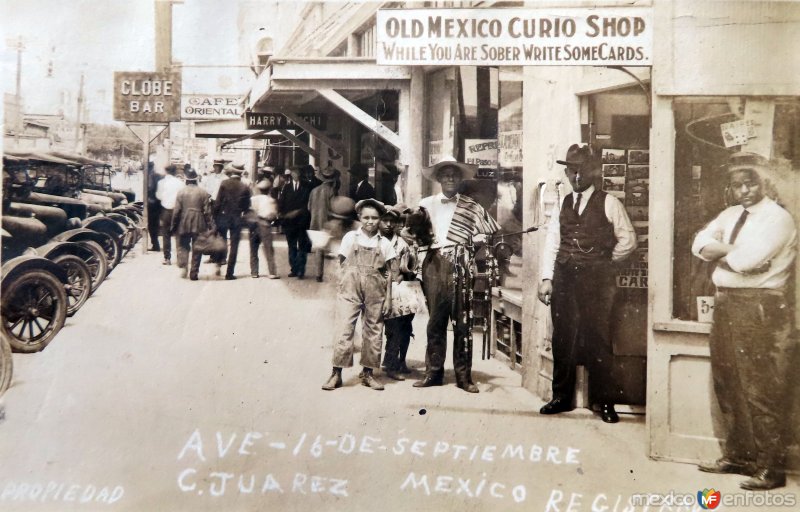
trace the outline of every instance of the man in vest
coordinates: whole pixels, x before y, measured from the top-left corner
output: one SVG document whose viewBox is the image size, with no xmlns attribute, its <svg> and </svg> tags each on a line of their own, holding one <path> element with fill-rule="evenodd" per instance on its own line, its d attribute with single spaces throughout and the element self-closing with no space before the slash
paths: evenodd
<svg viewBox="0 0 800 512">
<path fill-rule="evenodd" d="M 553 332 L 552 339 L 553 361 L 552 400 L 541 408 L 540 414 L 555 414 L 573 409 L 576 366 L 581 360 L 590 372 L 590 400 L 601 407 L 601 415 L 604 422 L 615 423 L 619 420 L 614 405 L 617 390 L 612 375 L 613 354 L 610 336 L 610 317 L 616 289 L 614 264 L 628 257 L 636 248 L 636 235 L 623 205 L 617 198 L 595 188 L 601 165 L 589 146 L 574 144 L 568 149 L 566 159 L 556 162 L 566 166 L 565 173 L 573 189 L 553 211 L 549 222 L 543 258 L 542 279 L 538 291 L 539 300 L 552 307 Z"/>
</svg>

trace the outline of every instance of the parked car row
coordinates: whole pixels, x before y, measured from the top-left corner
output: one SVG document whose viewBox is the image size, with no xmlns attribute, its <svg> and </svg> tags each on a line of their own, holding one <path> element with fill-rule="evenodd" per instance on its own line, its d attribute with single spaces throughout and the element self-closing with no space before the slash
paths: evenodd
<svg viewBox="0 0 800 512">
<path fill-rule="evenodd" d="M 110 167 L 100 162 L 75 155 L 59 153 L 8 153 L 3 156 L 2 262 L 0 267 L 2 299 L 0 330 L 0 394 L 9 386 L 11 375 L 10 350 L 21 352 L 36 352 L 45 348 L 55 337 L 63 326 L 67 317 L 75 315 L 142 236 L 143 208 L 141 203 L 130 202 L 134 195 L 128 191 L 114 191 L 110 186 Z"/>
</svg>

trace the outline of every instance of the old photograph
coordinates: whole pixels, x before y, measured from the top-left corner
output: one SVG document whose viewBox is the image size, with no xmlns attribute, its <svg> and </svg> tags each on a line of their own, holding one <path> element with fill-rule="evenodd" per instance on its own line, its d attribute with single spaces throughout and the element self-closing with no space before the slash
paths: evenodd
<svg viewBox="0 0 800 512">
<path fill-rule="evenodd" d="M 793 510 L 800 508 L 800 274 L 797 261 L 800 173 L 800 0 L 475 1 L 213 0 L 0 0 L 3 102 L 0 324 L 0 511 L 244 511 L 671 512 Z"/>
</svg>

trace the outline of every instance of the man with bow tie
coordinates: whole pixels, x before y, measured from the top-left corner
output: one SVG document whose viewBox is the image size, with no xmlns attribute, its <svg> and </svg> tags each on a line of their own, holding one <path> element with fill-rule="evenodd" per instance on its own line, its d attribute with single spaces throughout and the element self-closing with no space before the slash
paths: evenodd
<svg viewBox="0 0 800 512">
<path fill-rule="evenodd" d="M 701 471 L 713 473 L 733 473 L 751 476 L 739 486 L 749 490 L 768 490 L 785 485 L 784 461 L 786 448 L 790 443 L 786 433 L 790 407 L 786 403 L 791 366 L 797 346 L 793 328 L 794 312 L 787 292 L 796 255 L 797 232 L 791 214 L 764 193 L 763 177 L 771 172 L 769 160 L 753 153 L 738 153 L 731 156 L 728 166 L 728 191 L 734 205 L 724 210 L 695 236 L 692 253 L 703 260 L 717 263 L 711 278 L 717 287 L 711 336 L 709 342 L 713 383 L 722 418 L 722 458 L 713 463 L 699 465 Z"/>
<path fill-rule="evenodd" d="M 601 408 L 601 419 L 608 424 L 620 421 L 613 405 L 618 392 L 613 373 L 613 353 L 611 336 L 611 315 L 616 289 L 614 264 L 627 258 L 636 248 L 636 235 L 624 206 L 617 198 L 595 188 L 601 167 L 601 161 L 588 145 L 573 144 L 568 150 L 565 160 L 557 160 L 557 164 L 566 165 L 565 173 L 573 192 L 564 197 L 562 204 L 554 206 L 548 226 L 542 265 L 542 278 L 538 290 L 539 301 L 550 306 L 553 324 L 552 345 L 553 361 L 552 400 L 540 409 L 540 414 L 556 414 L 572 410 L 576 376 L 576 365 L 583 363 L 590 374 L 590 400 Z"/>
<path fill-rule="evenodd" d="M 470 326 L 458 302 L 454 308 L 453 300 L 456 284 L 453 277 L 454 265 L 460 264 L 454 257 L 456 246 L 470 244 L 482 235 L 491 234 L 499 230 L 499 225 L 478 203 L 468 196 L 458 193 L 462 181 L 473 178 L 478 167 L 458 162 L 452 157 L 447 156 L 434 166 L 423 169 L 423 176 L 430 180 L 440 182 L 441 193 L 420 200 L 420 206 L 429 212 L 435 237 L 434 243 L 427 249 L 422 266 L 423 289 L 429 309 L 429 319 L 427 328 L 426 371 L 424 379 L 415 383 L 414 387 L 439 386 L 443 384 L 447 342 L 447 323 L 452 320 L 454 324 L 453 361 L 457 386 L 470 393 L 480 392 L 471 377 L 472 353 L 468 338 Z"/>
</svg>

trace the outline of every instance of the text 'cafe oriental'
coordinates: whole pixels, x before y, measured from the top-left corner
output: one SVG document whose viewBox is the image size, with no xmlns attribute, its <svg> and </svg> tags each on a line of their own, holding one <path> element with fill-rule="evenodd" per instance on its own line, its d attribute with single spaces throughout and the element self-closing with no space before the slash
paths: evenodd
<svg viewBox="0 0 800 512">
<path fill-rule="evenodd" d="M 780 203 L 800 222 L 800 62 L 788 53 L 800 46 L 800 4 L 787 2 L 724 2 L 685 0 L 607 3 L 587 8 L 582 1 L 560 1 L 552 8 L 529 2 L 465 2 L 464 9 L 450 9 L 450 3 L 389 3 L 316 7 L 318 23 L 302 22 L 253 85 L 248 104 L 253 112 L 326 113 L 327 125 L 316 133 L 310 147 L 323 165 L 332 164 L 344 170 L 355 163 L 366 163 L 379 196 L 385 168 L 397 169 L 407 205 L 439 189 L 421 176 L 421 169 L 450 154 L 481 167 L 466 191 L 488 209 L 507 233 L 538 226 L 538 232 L 506 237 L 511 250 L 502 263 L 501 285 L 492 289 L 490 320 L 492 353 L 522 375 L 523 385 L 544 400 L 551 398 L 552 361 L 550 308 L 538 301 L 536 291 L 549 216 L 555 204 L 570 191 L 562 165 L 555 164 L 573 143 L 591 144 L 602 156 L 602 173 L 596 186 L 621 200 L 637 234 L 638 249 L 616 273 L 617 292 L 612 311 L 614 367 L 619 387 L 618 412 L 645 415 L 649 456 L 660 459 L 693 462 L 719 457 L 716 403 L 710 377 L 709 332 L 715 287 L 709 278 L 714 267 L 691 254 L 693 236 L 729 204 L 724 167 L 732 153 L 754 152 L 774 163 L 769 182 Z M 576 406 L 587 407 L 592 378 L 578 378 Z M 322 157 L 331 146 L 342 150 L 343 158 L 329 161 Z M 790 466 L 798 467 L 796 444 L 789 448 Z M 800 437 L 800 422 L 792 421 L 796 439 Z M 792 296 L 800 273 L 792 273 Z M 786 398 L 797 409 L 798 396 Z"/>
</svg>

